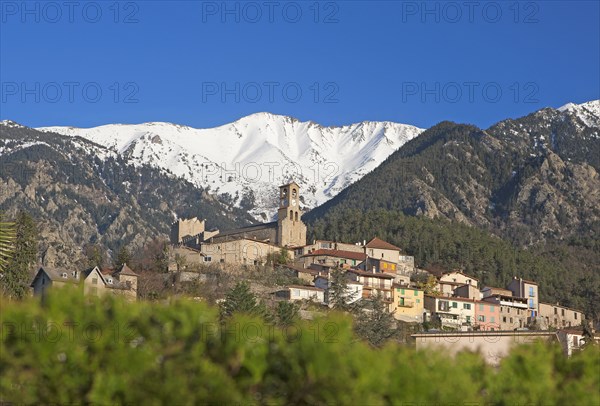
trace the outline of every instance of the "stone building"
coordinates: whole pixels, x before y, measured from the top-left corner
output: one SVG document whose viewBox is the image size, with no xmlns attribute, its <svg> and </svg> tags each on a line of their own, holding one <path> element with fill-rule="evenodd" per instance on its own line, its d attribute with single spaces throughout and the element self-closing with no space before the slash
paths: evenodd
<svg viewBox="0 0 600 406">
<path fill-rule="evenodd" d="M 39 296 L 43 299 L 47 294 L 48 290 L 70 285 L 82 287 L 84 295 L 101 296 L 108 294 L 119 295 L 131 300 L 136 300 L 138 287 L 138 275 L 125 264 L 116 269 L 100 269 L 96 267 L 88 269 L 82 272 L 78 271 L 72 271 L 70 272 L 41 267 L 37 272 L 30 286 L 33 290 L 34 296 Z"/>
<path fill-rule="evenodd" d="M 508 284 L 507 289 L 510 290 L 515 297 L 526 298 L 527 300 L 528 317 L 532 319 L 538 316 L 538 300 L 539 296 L 538 291 L 538 285 L 536 282 L 515 277 L 513 277 L 513 280 Z"/>
<path fill-rule="evenodd" d="M 543 303 L 539 303 L 539 316 L 544 323 L 544 327 L 563 328 L 580 326 L 585 318 L 583 312 L 556 304 L 551 304 L 541 302 Z"/>
<path fill-rule="evenodd" d="M 295 247 L 306 245 L 306 225 L 302 222 L 300 204 L 300 189 L 297 183 L 293 182 L 279 187 L 279 205 L 277 221 L 244 227 L 237 229 L 224 231 L 214 230 L 207 231 L 205 227 L 205 220 L 191 219 L 179 220 L 172 225 L 171 236 L 171 243 L 176 247 L 186 247 L 198 250 L 201 255 L 197 256 L 199 262 L 206 263 L 220 263 L 258 265 L 265 263 L 267 256 L 278 252 L 283 248 L 289 249 L 287 254 L 292 258 Z"/>
</svg>

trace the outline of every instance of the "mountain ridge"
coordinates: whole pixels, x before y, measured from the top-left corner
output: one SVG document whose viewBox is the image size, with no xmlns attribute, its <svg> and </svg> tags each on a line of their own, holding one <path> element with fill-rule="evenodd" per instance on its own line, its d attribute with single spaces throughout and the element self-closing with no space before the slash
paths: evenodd
<svg viewBox="0 0 600 406">
<path fill-rule="evenodd" d="M 243 117 L 236 121 L 216 127 L 199 129 L 170 123 L 154 122 L 139 124 L 112 124 L 84 129 L 72 127 L 40 127 L 41 131 L 55 132 L 70 136 L 80 136 L 104 146 L 135 162 L 143 162 L 168 171 L 184 178 L 197 186 L 210 187 L 212 194 L 227 195 L 239 208 L 243 200 L 254 201 L 252 215 L 259 220 L 272 220 L 277 208 L 273 203 L 277 201 L 272 184 L 284 183 L 293 177 L 303 190 L 303 208 L 311 208 L 327 200 L 374 168 L 406 142 L 421 133 L 423 129 L 399 123 L 366 121 L 348 125 L 326 127 L 312 121 L 301 121 L 292 117 L 262 112 Z"/>
</svg>

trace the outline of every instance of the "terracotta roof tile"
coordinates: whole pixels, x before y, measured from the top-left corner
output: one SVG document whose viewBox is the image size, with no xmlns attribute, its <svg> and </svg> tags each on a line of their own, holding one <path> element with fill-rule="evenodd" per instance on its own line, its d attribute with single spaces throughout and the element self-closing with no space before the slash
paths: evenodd
<svg viewBox="0 0 600 406">
<path fill-rule="evenodd" d="M 366 244 L 367 249 L 368 248 L 373 248 L 380 249 L 395 250 L 400 251 L 402 250 L 398 247 L 392 244 L 380 239 L 376 237 L 375 237 Z"/>
<path fill-rule="evenodd" d="M 364 261 L 366 258 L 366 254 L 357 252 L 343 250 L 323 249 L 319 249 L 307 254 L 303 255 L 303 257 L 314 256 L 329 256 Z"/>
</svg>

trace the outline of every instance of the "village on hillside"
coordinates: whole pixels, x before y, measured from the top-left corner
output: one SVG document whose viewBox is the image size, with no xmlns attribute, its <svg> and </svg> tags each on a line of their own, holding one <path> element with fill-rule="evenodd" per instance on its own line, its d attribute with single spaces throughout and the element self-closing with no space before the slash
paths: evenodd
<svg viewBox="0 0 600 406">
<path fill-rule="evenodd" d="M 484 348 L 487 360 L 493 363 L 506 354 L 511 343 L 539 339 L 554 339 L 561 342 L 565 354 L 570 355 L 584 344 L 586 321 L 583 312 L 553 303 L 541 303 L 538 283 L 515 276 L 505 287 L 482 286 L 477 278 L 456 270 L 435 275 L 416 267 L 414 258 L 395 245 L 376 237 L 368 241 L 348 242 L 317 240 L 307 243 L 307 226 L 302 222 L 300 187 L 294 182 L 279 187 L 279 207 L 276 221 L 232 230 L 206 229 L 207 220 L 194 218 L 177 220 L 172 226 L 170 237 L 171 244 L 168 271 L 178 283 L 197 280 L 200 275 L 194 269 L 204 266 L 247 268 L 263 266 L 268 263 L 285 270 L 299 282 L 280 287 L 268 293 L 273 301 L 308 302 L 323 309 L 333 306 L 332 293 L 336 283 L 343 284 L 344 300 L 348 305 L 376 297 L 384 303 L 384 311 L 390 313 L 399 322 L 419 324 L 428 327 L 413 335 L 417 347 L 442 346 L 452 353 L 467 348 Z M 72 284 L 83 284 L 85 294 L 95 295 L 114 294 L 133 300 L 137 299 L 138 275 L 124 263 L 117 269 L 101 269 L 97 267 L 82 271 L 58 271 L 41 267 L 31 283 L 33 294 L 43 297 L 51 287 Z M 600 340 L 600 335 L 594 332 L 594 325 L 589 325 L 595 340 Z M 343 276 L 336 281 L 335 273 Z"/>
</svg>

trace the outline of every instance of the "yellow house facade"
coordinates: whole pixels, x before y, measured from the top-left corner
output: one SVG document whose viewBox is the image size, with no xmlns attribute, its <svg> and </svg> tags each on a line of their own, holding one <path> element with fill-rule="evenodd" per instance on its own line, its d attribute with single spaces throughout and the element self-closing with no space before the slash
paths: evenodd
<svg viewBox="0 0 600 406">
<path fill-rule="evenodd" d="M 403 285 L 393 284 L 393 302 L 392 309 L 394 317 L 398 320 L 409 322 L 423 322 L 424 302 L 424 293 L 423 289 L 411 288 Z"/>
</svg>

